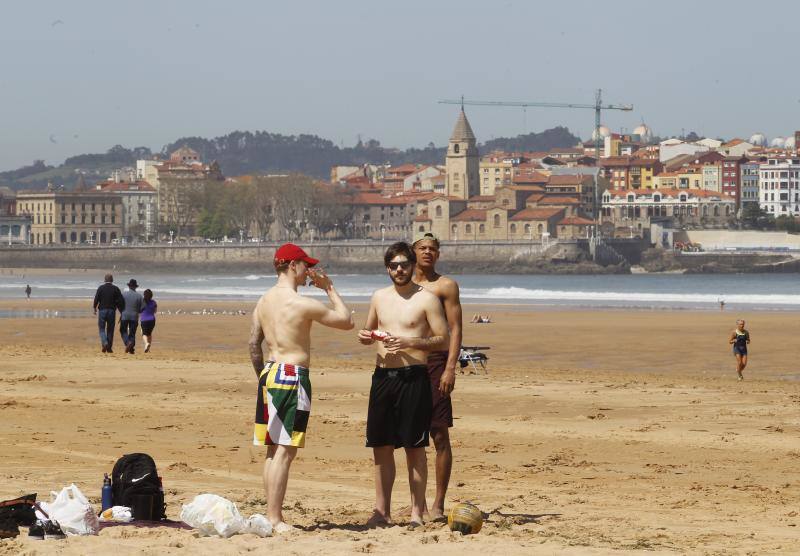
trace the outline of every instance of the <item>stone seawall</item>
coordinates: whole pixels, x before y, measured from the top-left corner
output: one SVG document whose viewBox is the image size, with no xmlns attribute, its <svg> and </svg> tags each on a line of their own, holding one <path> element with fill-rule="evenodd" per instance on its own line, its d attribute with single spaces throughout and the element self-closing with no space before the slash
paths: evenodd
<svg viewBox="0 0 800 556">
<path fill-rule="evenodd" d="M 144 270 L 167 270 L 188 269 L 212 271 L 223 271 L 231 269 L 271 269 L 271 262 L 277 244 L 235 245 L 218 245 L 73 246 L 69 247 L 49 246 L 0 248 L 0 267 L 59 268 L 138 268 Z M 443 270 L 469 270 L 473 265 L 484 269 L 493 263 L 503 266 L 552 261 L 577 261 L 583 258 L 581 247 L 575 242 L 559 242 L 546 246 L 536 243 L 512 242 L 443 242 L 441 259 Z M 384 251 L 390 243 L 372 242 L 297 243 L 311 255 L 321 260 L 325 268 L 336 270 L 365 271 L 382 271 Z"/>
</svg>

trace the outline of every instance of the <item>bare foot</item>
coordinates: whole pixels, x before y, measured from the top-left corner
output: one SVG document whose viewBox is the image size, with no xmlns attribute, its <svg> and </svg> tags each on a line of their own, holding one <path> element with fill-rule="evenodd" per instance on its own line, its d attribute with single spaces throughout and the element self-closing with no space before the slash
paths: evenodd
<svg viewBox="0 0 800 556">
<path fill-rule="evenodd" d="M 381 527 L 385 527 L 393 525 L 393 522 L 390 516 L 385 516 L 376 510 L 374 510 L 372 515 L 367 522 L 367 526 L 372 528 Z"/>
<path fill-rule="evenodd" d="M 434 508 L 430 513 L 429 520 L 436 523 L 443 523 L 447 521 L 447 517 L 442 509 Z"/>
<path fill-rule="evenodd" d="M 273 533 L 278 534 L 283 534 L 290 533 L 295 531 L 294 527 L 282 521 L 273 526 Z"/>
</svg>

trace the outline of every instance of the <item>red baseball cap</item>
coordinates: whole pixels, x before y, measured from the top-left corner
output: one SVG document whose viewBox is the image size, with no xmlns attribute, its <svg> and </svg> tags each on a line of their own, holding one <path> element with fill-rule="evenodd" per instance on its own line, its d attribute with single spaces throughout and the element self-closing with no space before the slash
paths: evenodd
<svg viewBox="0 0 800 556">
<path fill-rule="evenodd" d="M 286 243 L 277 249 L 274 256 L 274 260 L 279 264 L 287 262 L 300 260 L 305 262 L 310 266 L 314 266 L 319 263 L 319 260 L 308 256 L 304 250 L 298 246 L 292 243 Z"/>
</svg>

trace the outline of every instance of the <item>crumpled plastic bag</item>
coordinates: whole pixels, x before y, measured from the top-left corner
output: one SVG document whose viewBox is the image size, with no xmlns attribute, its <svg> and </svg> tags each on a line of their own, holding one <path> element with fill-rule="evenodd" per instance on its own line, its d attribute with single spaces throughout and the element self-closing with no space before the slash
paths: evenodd
<svg viewBox="0 0 800 556">
<path fill-rule="evenodd" d="M 249 533 L 259 535 L 257 536 L 264 537 L 271 536 L 273 531 L 272 525 L 266 517 L 260 514 L 253 514 L 247 520 L 244 528 L 239 533 L 245 534 Z"/>
<path fill-rule="evenodd" d="M 133 519 L 131 507 L 121 506 L 114 506 L 103 511 L 100 515 L 99 519 L 102 523 L 104 521 L 113 522 L 131 522 Z"/>
<path fill-rule="evenodd" d="M 183 505 L 180 518 L 183 522 L 197 530 L 201 536 L 218 536 L 226 538 L 238 533 L 253 533 L 263 537 L 272 535 L 272 525 L 263 515 L 255 514 L 248 519 L 244 519 L 233 502 L 214 494 L 202 494 L 196 496 L 189 504 Z"/>
<path fill-rule="evenodd" d="M 96 535 L 99 530 L 99 522 L 92 506 L 80 490 L 74 483 L 64 488 L 59 492 L 51 492 L 51 502 L 40 502 L 41 508 L 48 514 L 51 520 L 57 521 L 66 535 Z M 37 511 L 37 517 L 44 518 Z"/>
</svg>

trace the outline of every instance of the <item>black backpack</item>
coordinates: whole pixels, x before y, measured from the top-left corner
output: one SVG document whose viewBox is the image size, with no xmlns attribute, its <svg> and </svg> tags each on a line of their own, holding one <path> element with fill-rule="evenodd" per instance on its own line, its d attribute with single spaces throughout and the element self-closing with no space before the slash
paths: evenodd
<svg viewBox="0 0 800 556">
<path fill-rule="evenodd" d="M 152 520 L 161 520 L 166 518 L 163 491 L 154 460 L 151 456 L 141 453 L 125 454 L 115 463 L 112 473 L 112 504 L 122 506 L 133 507 L 133 495 L 151 495 L 153 499 Z"/>
</svg>

